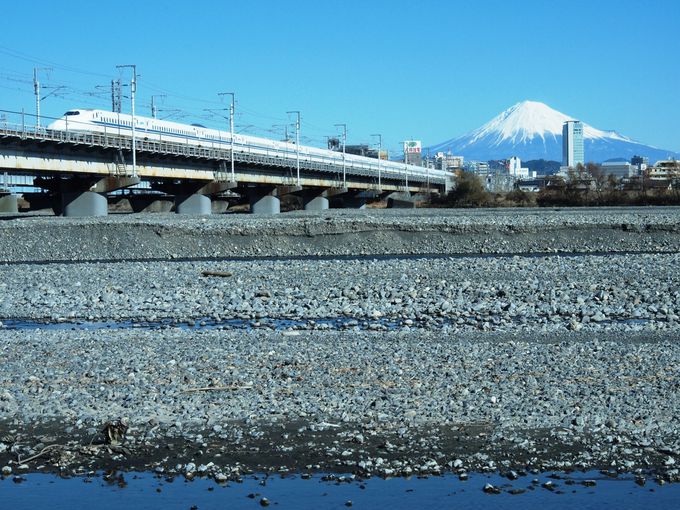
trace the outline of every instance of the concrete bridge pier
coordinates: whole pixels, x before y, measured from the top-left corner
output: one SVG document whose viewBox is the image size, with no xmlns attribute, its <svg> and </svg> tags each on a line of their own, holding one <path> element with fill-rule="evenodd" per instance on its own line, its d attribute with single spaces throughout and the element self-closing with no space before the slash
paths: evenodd
<svg viewBox="0 0 680 510">
<path fill-rule="evenodd" d="M 296 193 L 302 200 L 304 210 L 313 211 L 319 211 L 329 209 L 330 200 L 329 199 L 329 190 L 326 188 L 305 188 L 301 189 Z"/>
<path fill-rule="evenodd" d="M 174 203 L 175 205 L 175 212 L 178 214 L 204 215 L 208 215 L 212 213 L 211 197 L 205 195 L 196 193 L 187 195 L 181 194 L 176 195 Z"/>
<path fill-rule="evenodd" d="M 390 193 L 387 197 L 387 208 L 415 208 L 415 197 L 411 195 L 411 193 L 407 191 L 403 192 L 398 192 Z"/>
<path fill-rule="evenodd" d="M 230 204 L 229 200 L 223 197 L 213 197 L 211 200 L 211 210 L 212 214 L 219 214 L 226 213 L 228 209 Z"/>
<path fill-rule="evenodd" d="M 332 207 L 339 208 L 365 209 L 367 204 L 371 201 L 375 200 L 378 195 L 375 191 L 369 190 L 348 190 L 347 189 L 338 192 L 335 196 L 332 202 Z"/>
<path fill-rule="evenodd" d="M 68 217 L 99 216 L 106 216 L 108 213 L 108 200 L 104 194 L 88 191 L 80 192 L 62 192 L 61 197 L 62 206 L 61 215 Z"/>
<path fill-rule="evenodd" d="M 52 194 L 54 212 L 58 215 L 79 217 L 86 216 L 106 216 L 108 212 L 108 202 L 105 194 L 109 192 L 138 184 L 140 181 L 140 177 L 116 176 L 110 176 L 103 178 L 99 176 L 80 176 L 68 178 L 51 177 L 45 178 L 39 177 L 33 180 L 35 185 L 49 190 Z"/>
<path fill-rule="evenodd" d="M 158 194 L 148 193 L 138 194 L 136 193 L 129 196 L 128 199 L 131 207 L 134 213 L 138 213 L 145 212 L 154 213 L 171 212 L 174 202 L 174 198 L 165 194 Z"/>
<path fill-rule="evenodd" d="M 302 187 L 297 185 L 285 185 L 281 186 L 269 185 L 255 185 L 251 186 L 246 186 L 237 192 L 246 197 L 249 204 L 251 214 L 279 214 L 281 211 L 281 199 L 286 196 L 291 195 L 299 196 L 304 191 Z"/>
<path fill-rule="evenodd" d="M 212 203 L 211 196 L 216 195 L 222 192 L 235 188 L 237 183 L 229 181 L 173 181 L 169 182 L 155 182 L 151 183 L 152 189 L 159 190 L 174 196 L 174 205 L 176 214 L 203 215 L 208 215 L 212 214 Z"/>
<path fill-rule="evenodd" d="M 303 201 L 304 209 L 310 211 L 320 211 L 329 209 L 330 205 L 329 199 L 322 194 L 319 195 L 315 194 L 308 194 L 303 196 Z"/>
<path fill-rule="evenodd" d="M 18 196 L 12 194 L 8 192 L 0 191 L 0 213 L 18 213 Z"/>
<path fill-rule="evenodd" d="M 247 195 L 250 206 L 250 212 L 253 214 L 264 214 L 271 215 L 280 213 L 280 200 L 278 190 L 272 186 L 261 186 L 259 187 L 249 187 L 247 191 Z"/>
</svg>

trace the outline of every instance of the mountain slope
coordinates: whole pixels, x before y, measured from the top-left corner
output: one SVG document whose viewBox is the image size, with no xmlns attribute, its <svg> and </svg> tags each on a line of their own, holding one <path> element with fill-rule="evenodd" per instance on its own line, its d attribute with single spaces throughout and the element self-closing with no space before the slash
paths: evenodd
<svg viewBox="0 0 680 510">
<path fill-rule="evenodd" d="M 483 160 L 502 159 L 517 156 L 524 160 L 542 159 L 562 161 L 562 127 L 564 122 L 573 118 L 551 108 L 543 103 L 531 101 L 524 101 L 513 106 L 479 128 L 465 135 L 429 147 L 430 155 L 439 152 L 450 152 L 455 155 L 462 155 L 468 160 Z M 639 143 L 614 131 L 602 131 L 584 123 L 585 160 L 599 162 L 614 158 L 625 158 L 629 160 L 634 154 L 648 157 L 652 163 L 678 154 Z"/>
</svg>

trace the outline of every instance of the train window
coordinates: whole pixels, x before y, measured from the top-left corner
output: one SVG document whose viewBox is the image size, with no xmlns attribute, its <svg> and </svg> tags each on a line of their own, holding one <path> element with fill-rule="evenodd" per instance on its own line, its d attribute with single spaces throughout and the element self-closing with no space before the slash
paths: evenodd
<svg viewBox="0 0 680 510">
<path fill-rule="evenodd" d="M 67 111 L 65 114 L 65 116 L 73 116 L 78 115 L 81 113 L 78 111 Z"/>
</svg>

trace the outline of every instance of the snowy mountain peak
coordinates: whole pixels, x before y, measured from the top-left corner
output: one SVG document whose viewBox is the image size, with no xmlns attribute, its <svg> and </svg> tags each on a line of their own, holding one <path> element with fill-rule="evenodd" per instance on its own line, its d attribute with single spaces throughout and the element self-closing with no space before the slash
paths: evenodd
<svg viewBox="0 0 680 510">
<path fill-rule="evenodd" d="M 479 128 L 464 135 L 426 148 L 432 153 L 442 152 L 463 156 L 467 159 L 479 160 L 502 159 L 515 155 L 525 159 L 548 159 L 560 161 L 562 150 L 562 130 L 564 122 L 576 119 L 558 111 L 541 102 L 527 100 L 515 104 Z M 621 157 L 629 158 L 635 155 L 647 156 L 652 161 L 666 158 L 674 152 L 661 150 L 632 140 L 613 131 L 602 131 L 583 122 L 586 157 L 588 161 L 603 161 L 610 158 Z"/>
<path fill-rule="evenodd" d="M 480 128 L 472 132 L 468 137 L 471 143 L 484 138 L 490 138 L 491 145 L 499 145 L 505 142 L 510 142 L 514 144 L 520 144 L 530 142 L 538 138 L 545 142 L 547 138 L 553 139 L 557 136 L 561 136 L 564 122 L 575 119 L 549 107 L 544 103 L 526 100 L 516 104 L 503 112 Z M 613 132 L 605 132 L 584 124 L 584 137 L 588 139 L 611 138 L 622 140 L 629 140 Z"/>
</svg>

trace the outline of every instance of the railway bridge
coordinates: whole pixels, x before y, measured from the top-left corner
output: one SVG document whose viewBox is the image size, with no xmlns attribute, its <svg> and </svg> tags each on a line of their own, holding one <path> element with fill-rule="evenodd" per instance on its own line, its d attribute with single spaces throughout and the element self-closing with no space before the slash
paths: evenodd
<svg viewBox="0 0 680 510">
<path fill-rule="evenodd" d="M 421 167 L 391 162 L 381 162 L 371 158 L 354 158 L 341 162 L 336 158 L 306 158 L 292 150 L 286 153 L 254 151 L 245 146 L 232 149 L 226 144 L 200 144 L 138 138 L 134 142 L 134 159 L 132 138 L 115 132 L 90 132 L 46 129 L 27 125 L 23 118 L 21 122 L 0 122 L 0 188 L 3 175 L 34 175 L 33 185 L 45 191 L 33 199 L 47 199 L 58 214 L 73 216 L 108 214 L 107 195 L 125 190 L 134 211 L 156 211 L 159 201 L 173 197 L 176 213 L 207 214 L 211 212 L 211 198 L 228 196 L 233 200 L 247 201 L 253 213 L 277 214 L 280 210 L 280 197 L 289 194 L 298 194 L 307 210 L 325 210 L 333 200 L 347 207 L 361 207 L 368 200 L 387 197 L 393 193 L 405 198 L 413 194 L 447 192 L 450 183 L 447 177 Z M 16 209 L 16 197 L 5 192 L 0 198 L 0 211 Z"/>
</svg>

